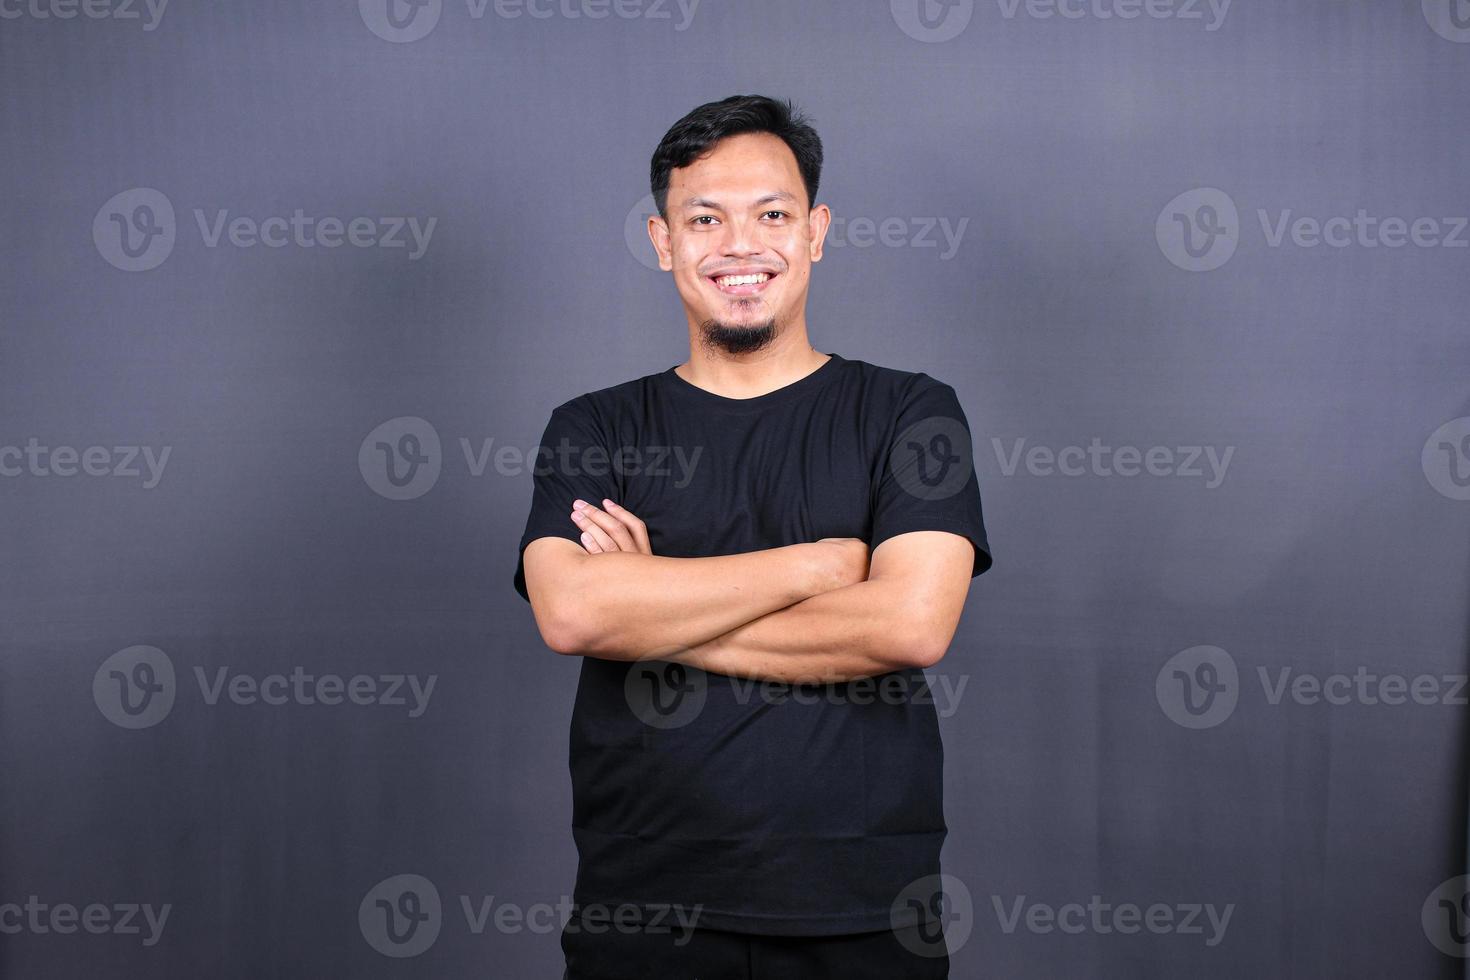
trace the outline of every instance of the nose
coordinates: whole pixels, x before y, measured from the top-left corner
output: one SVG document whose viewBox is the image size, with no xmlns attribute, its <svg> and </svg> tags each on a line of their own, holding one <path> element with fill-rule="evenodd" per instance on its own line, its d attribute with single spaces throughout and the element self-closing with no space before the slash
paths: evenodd
<svg viewBox="0 0 1470 980">
<path fill-rule="evenodd" d="M 757 224 L 753 221 L 732 217 L 725 225 L 726 232 L 721 251 L 725 256 L 745 258 L 763 252 L 763 246 L 759 240 Z"/>
</svg>

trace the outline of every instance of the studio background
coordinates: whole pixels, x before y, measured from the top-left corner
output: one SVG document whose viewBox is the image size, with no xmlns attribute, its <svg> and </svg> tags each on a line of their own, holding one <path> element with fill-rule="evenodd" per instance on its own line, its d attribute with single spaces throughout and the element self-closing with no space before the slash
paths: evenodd
<svg viewBox="0 0 1470 980">
<path fill-rule="evenodd" d="M 1470 6 L 1461 0 L 1406 2 L 828 2 L 457 0 L 80 6 L 0 4 L 0 474 L 0 905 L 0 974 L 9 977 L 560 977 L 556 927 L 574 878 L 566 733 L 579 662 L 547 651 L 511 581 L 532 487 L 526 463 L 553 407 L 581 393 L 668 368 L 688 356 L 684 314 L 644 235 L 650 154 L 667 127 L 695 105 L 744 92 L 791 98 L 811 116 L 827 151 L 819 196 L 838 218 L 814 277 L 807 319 L 815 349 L 931 375 L 955 387 L 969 421 L 995 567 L 975 581 L 950 654 L 931 672 L 944 739 L 955 978 L 1460 977 L 1465 943 L 1467 579 L 1470 575 L 1470 231 L 1466 231 Z M 1171 927 L 1125 934 L 1089 914 L 1082 929 L 1047 928 L 1046 911 L 1088 902 L 1168 907 Z M 423 917 L 406 946 L 373 924 L 383 897 Z M 66 933 L 63 906 L 107 908 Z M 324 676 L 338 677 L 338 705 L 315 697 Z"/>
</svg>

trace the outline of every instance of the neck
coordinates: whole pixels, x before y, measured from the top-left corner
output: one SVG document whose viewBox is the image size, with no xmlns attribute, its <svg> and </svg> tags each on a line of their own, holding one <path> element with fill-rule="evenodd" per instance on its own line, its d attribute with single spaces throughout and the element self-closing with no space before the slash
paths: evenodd
<svg viewBox="0 0 1470 980">
<path fill-rule="evenodd" d="M 691 355 L 689 360 L 675 368 L 680 377 L 700 388 L 725 397 L 738 399 L 757 397 L 790 384 L 813 372 L 831 357 L 812 349 L 803 324 L 784 330 L 768 347 L 746 354 L 732 355 L 716 349 L 708 349 L 701 343 L 695 328 L 691 328 Z"/>
</svg>

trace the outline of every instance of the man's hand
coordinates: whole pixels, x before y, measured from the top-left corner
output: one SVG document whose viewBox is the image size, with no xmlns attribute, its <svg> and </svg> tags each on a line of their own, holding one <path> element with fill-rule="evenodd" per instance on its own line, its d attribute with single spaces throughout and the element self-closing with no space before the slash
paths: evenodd
<svg viewBox="0 0 1470 980">
<path fill-rule="evenodd" d="M 645 523 L 630 511 L 610 499 L 604 498 L 605 511 L 581 499 L 574 500 L 571 518 L 582 531 L 581 541 L 585 550 L 592 555 L 616 552 L 630 552 L 653 555 Z M 865 542 L 857 538 L 832 537 L 813 543 L 821 549 L 818 567 L 823 572 L 820 591 L 824 592 L 865 581 L 869 572 L 869 549 Z"/>
<path fill-rule="evenodd" d="M 605 511 L 581 499 L 574 500 L 570 518 L 582 530 L 581 541 L 586 551 L 591 555 L 621 551 L 653 555 L 644 522 L 612 500 L 604 498 Z"/>
</svg>

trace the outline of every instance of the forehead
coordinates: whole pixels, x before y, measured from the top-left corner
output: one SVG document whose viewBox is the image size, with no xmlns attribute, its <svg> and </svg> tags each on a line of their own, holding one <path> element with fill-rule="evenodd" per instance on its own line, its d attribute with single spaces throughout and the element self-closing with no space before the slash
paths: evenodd
<svg viewBox="0 0 1470 980">
<path fill-rule="evenodd" d="M 746 133 L 722 139 L 705 154 L 684 167 L 672 169 L 670 176 L 669 207 L 686 207 L 689 198 L 694 197 L 734 204 L 780 192 L 790 195 L 794 201 L 805 201 L 804 187 L 794 153 L 780 138 L 768 133 Z"/>
</svg>

